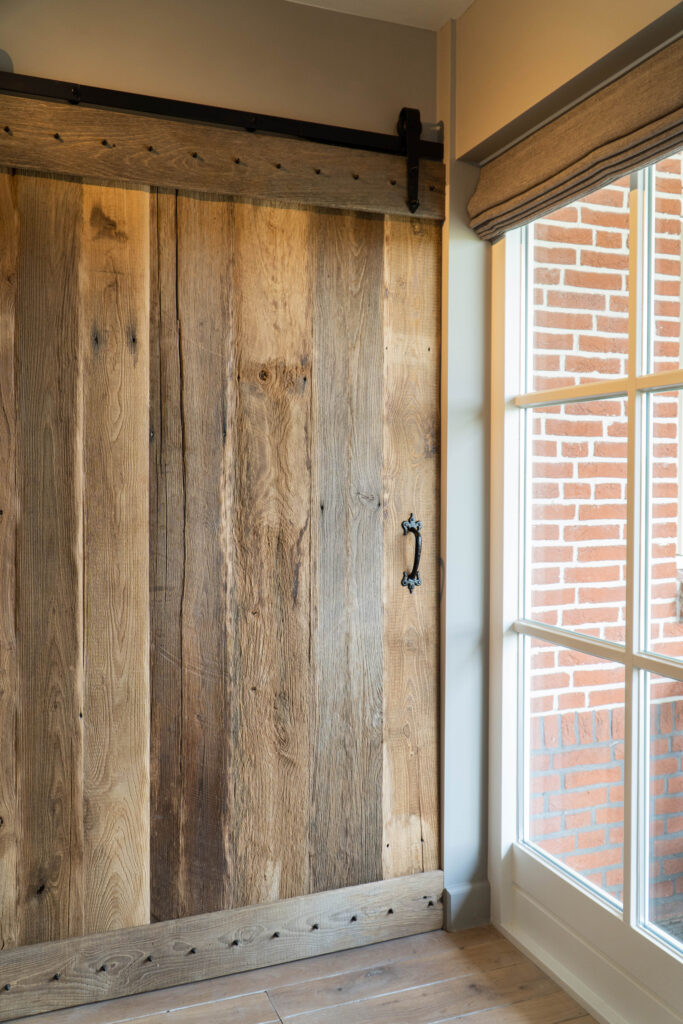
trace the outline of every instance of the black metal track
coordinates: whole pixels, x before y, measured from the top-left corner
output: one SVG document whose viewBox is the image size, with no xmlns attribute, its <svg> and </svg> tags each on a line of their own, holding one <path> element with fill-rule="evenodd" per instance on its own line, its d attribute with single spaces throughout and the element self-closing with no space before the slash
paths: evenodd
<svg viewBox="0 0 683 1024">
<path fill-rule="evenodd" d="M 294 137 L 319 143 L 406 156 L 405 141 L 402 137 L 300 120 L 253 113 L 214 106 L 75 84 L 61 81 L 0 71 L 0 93 L 12 93 L 44 99 L 137 113 L 154 115 L 201 123 Z M 423 159 L 443 161 L 443 144 L 436 142 L 421 140 L 419 144 L 419 156 Z"/>
</svg>

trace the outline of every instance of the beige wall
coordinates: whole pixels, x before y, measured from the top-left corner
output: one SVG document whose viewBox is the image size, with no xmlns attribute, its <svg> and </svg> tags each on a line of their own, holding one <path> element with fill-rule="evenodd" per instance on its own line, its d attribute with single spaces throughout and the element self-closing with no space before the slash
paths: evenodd
<svg viewBox="0 0 683 1024">
<path fill-rule="evenodd" d="M 457 20 L 456 47 L 456 155 L 462 155 L 677 4 L 670 0 L 514 0 L 475 0 L 474 4 Z"/>
<path fill-rule="evenodd" d="M 256 111 L 392 133 L 401 106 L 420 107 L 425 121 L 435 121 L 436 89 L 436 36 L 433 32 L 314 9 L 275 0 L 25 0 L 0 0 L 0 46 L 9 54 L 15 72 Z"/>
</svg>

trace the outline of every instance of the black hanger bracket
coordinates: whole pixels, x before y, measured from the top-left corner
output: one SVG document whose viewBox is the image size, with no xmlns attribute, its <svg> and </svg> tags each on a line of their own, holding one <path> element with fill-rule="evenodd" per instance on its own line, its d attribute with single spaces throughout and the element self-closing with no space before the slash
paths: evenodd
<svg viewBox="0 0 683 1024">
<path fill-rule="evenodd" d="M 419 109 L 404 107 L 400 112 L 397 127 L 399 136 L 403 144 L 407 162 L 407 197 L 406 204 L 412 214 L 419 208 L 419 174 L 420 140 L 422 125 Z"/>
</svg>

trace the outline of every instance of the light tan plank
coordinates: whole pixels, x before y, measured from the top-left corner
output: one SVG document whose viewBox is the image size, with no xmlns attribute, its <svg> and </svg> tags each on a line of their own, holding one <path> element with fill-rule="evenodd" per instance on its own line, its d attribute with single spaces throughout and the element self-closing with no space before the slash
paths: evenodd
<svg viewBox="0 0 683 1024">
<path fill-rule="evenodd" d="M 170 1021 L 167 1013 L 154 1014 L 144 1018 L 145 1024 L 279 1024 L 279 1020 L 265 992 L 219 1003 L 214 1003 L 209 1006 L 197 1006 L 180 1010 L 173 1013 Z"/>
<path fill-rule="evenodd" d="M 181 916 L 182 810 L 182 720 L 182 614 L 185 519 L 181 385 L 181 363 L 177 302 L 177 198 L 175 192 L 154 192 L 151 198 L 150 247 L 151 274 L 150 291 L 150 535 L 151 722 L 150 757 L 151 788 L 151 920 L 162 921 Z"/>
<path fill-rule="evenodd" d="M 444 919 L 440 900 L 443 884 L 443 872 L 425 874 L 291 899 L 272 904 L 226 911 L 59 942 L 52 942 L 4 952 L 0 960 L 0 1021 L 66 1007 L 244 971 L 440 928 Z"/>
<path fill-rule="evenodd" d="M 280 1016 L 284 1019 L 312 1010 L 330 1006 L 338 1006 L 340 1015 L 344 1013 L 343 1005 L 380 995 L 438 982 L 447 979 L 472 975 L 475 980 L 480 980 L 485 972 L 525 961 L 525 957 L 505 940 L 501 940 L 462 951 L 454 947 L 442 951 L 409 959 L 399 959 L 371 969 L 366 965 L 355 971 L 348 971 L 316 982 L 308 981 L 302 984 L 278 988 L 268 987 L 269 995 Z"/>
<path fill-rule="evenodd" d="M 230 409 L 230 368 L 227 344 L 229 328 L 229 282 L 232 240 L 232 215 L 229 205 L 189 195 L 178 196 L 178 311 L 180 350 L 180 412 L 182 429 L 184 534 L 182 591 L 181 814 L 181 872 L 179 882 L 178 910 L 182 916 L 220 910 L 230 905 L 226 836 L 228 825 L 228 774 L 235 770 L 228 762 L 229 713 L 225 688 L 227 592 L 229 588 L 228 533 L 233 495 L 228 460 Z"/>
<path fill-rule="evenodd" d="M 462 1015 L 497 1004 L 509 1004 L 547 994 L 557 987 L 532 964 L 527 962 L 498 970 L 440 982 L 403 991 L 362 1000 L 346 1005 L 342 1011 L 352 1017 L 354 1024 L 374 1024 L 389 1021 L 393 1024 L 412 1024 L 423 1021 L 427 1024 L 446 1019 L 456 1006 Z M 296 1017 L 302 1024 L 337 1024 L 340 1018 L 340 1007 L 332 1007 L 308 1012 Z"/>
<path fill-rule="evenodd" d="M 381 433 L 382 366 L 381 300 L 383 225 L 379 219 L 352 215 L 320 214 L 316 228 L 317 278 L 314 341 L 312 535 L 313 582 L 312 631 L 312 755 L 311 884 L 314 891 L 378 879 L 382 874 L 382 756 L 382 620 L 381 587 L 382 558 Z"/>
<path fill-rule="evenodd" d="M 466 1021 L 472 1024 L 595 1024 L 591 1017 L 585 1016 L 576 1016 L 577 1011 L 581 1012 L 577 1003 L 567 994 L 557 989 L 544 996 L 532 997 L 516 1003 L 485 1010 L 472 1014 L 456 1014 L 440 1022 L 440 1024 L 448 1024 L 452 1021 Z"/>
<path fill-rule="evenodd" d="M 84 843 L 85 934 L 149 923 L 149 580 L 148 576 L 149 316 L 149 194 L 147 190 L 83 185 L 83 239 L 81 259 L 81 332 L 84 402 L 84 537 L 85 555 L 84 797 L 86 812 Z"/>
<path fill-rule="evenodd" d="M 235 471 L 235 496 L 231 535 L 234 563 L 231 619 L 227 627 L 233 639 L 232 682 L 232 733 L 230 843 L 235 858 L 230 881 L 230 905 L 239 906 L 290 897 L 309 891 L 309 798 L 310 502 L 310 453 L 312 213 L 251 204 L 235 204 L 234 320 L 232 338 L 235 347 L 237 399 L 231 447 Z"/>
<path fill-rule="evenodd" d="M 0 330 L 0 752 L 0 925 L 0 951 L 17 944 L 17 878 L 18 828 L 16 790 L 16 724 L 18 683 L 15 614 L 17 501 L 16 464 L 15 323 L 16 284 L 19 228 L 14 177 L 5 169 L 0 174 Z"/>
<path fill-rule="evenodd" d="M 439 683 L 439 420 L 439 291 L 440 239 L 438 230 L 429 225 L 387 219 L 385 227 L 384 328 L 385 333 L 384 488 L 384 717 L 383 872 L 385 878 L 435 868 L 439 862 L 439 752 L 438 729 Z M 415 542 L 413 536 L 404 537 L 401 524 L 412 513 L 422 524 L 423 547 L 420 568 L 422 583 L 411 595 L 401 584 L 403 572 L 412 568 Z"/>
<path fill-rule="evenodd" d="M 21 175 L 17 180 L 20 220 L 20 238 L 16 320 L 18 429 L 17 434 L 18 493 L 21 511 L 17 534 L 17 624 L 19 684 L 17 748 L 17 777 L 21 842 L 18 877 L 19 943 L 25 944 L 83 934 L 83 905 L 82 722 L 79 718 L 83 694 L 82 400 L 79 376 L 78 262 L 81 233 L 81 188 L 77 183 Z"/>
<path fill-rule="evenodd" d="M 35 1018 L 23 1018 L 15 1024 L 27 1021 L 37 1024 L 117 1024 L 142 1017 L 153 1012 L 168 1011 L 197 1004 L 208 1003 L 266 990 L 315 983 L 323 979 L 358 970 L 371 971 L 400 960 L 409 961 L 414 958 L 423 958 L 494 945 L 501 940 L 491 927 L 473 929 L 455 934 L 438 931 L 381 942 L 372 945 L 250 971 L 234 975 L 122 998 L 93 1005 L 54 1011 Z"/>
<path fill-rule="evenodd" d="M 0 135 L 0 164 L 72 174 L 275 201 L 406 215 L 406 158 L 161 118 L 3 95 L 3 121 L 11 130 Z M 444 219 L 445 172 L 442 162 L 422 160 L 420 165 L 419 208 L 413 218 Z"/>
</svg>

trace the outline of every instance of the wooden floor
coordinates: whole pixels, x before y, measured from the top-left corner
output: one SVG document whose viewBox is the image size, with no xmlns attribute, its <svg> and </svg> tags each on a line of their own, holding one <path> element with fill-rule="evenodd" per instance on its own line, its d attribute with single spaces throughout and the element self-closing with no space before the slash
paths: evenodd
<svg viewBox="0 0 683 1024">
<path fill-rule="evenodd" d="M 455 1021 L 471 1024 L 595 1024 L 594 1019 L 490 926 L 453 934 L 438 932 L 395 940 L 302 961 L 97 1004 L 20 1019 L 22 1024 L 111 1024 L 144 1020 L 145 1024 L 280 1024 L 295 1021 L 300 1024 L 439 1024 Z"/>
</svg>

